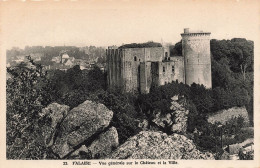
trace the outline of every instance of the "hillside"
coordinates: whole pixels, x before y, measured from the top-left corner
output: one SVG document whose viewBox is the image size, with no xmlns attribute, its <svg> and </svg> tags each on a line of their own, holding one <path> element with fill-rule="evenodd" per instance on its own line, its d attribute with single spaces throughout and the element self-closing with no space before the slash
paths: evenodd
<svg viewBox="0 0 260 168">
<path fill-rule="evenodd" d="M 139 140 L 131 141 L 132 138 L 144 135 L 152 143 L 164 142 L 163 138 L 168 138 L 171 142 L 175 135 L 182 138 L 188 138 L 184 142 L 191 143 L 195 153 L 200 153 L 192 158 L 196 159 L 205 151 L 211 153 L 215 159 L 223 159 L 227 146 L 245 141 L 254 137 L 253 132 L 245 128 L 249 125 L 253 127 L 253 47 L 253 43 L 244 39 L 221 40 L 211 40 L 212 66 L 212 89 L 206 89 L 203 85 L 193 84 L 189 86 L 177 81 L 158 87 L 152 87 L 149 94 L 142 94 L 120 93 L 117 89 L 111 90 L 107 89 L 106 78 L 107 74 L 96 67 L 90 70 L 81 70 L 77 65 L 65 72 L 60 70 L 44 71 L 40 65 L 31 60 L 33 68 L 19 66 L 6 68 L 11 77 L 7 81 L 6 95 L 7 103 L 7 123 L 7 159 L 60 159 L 68 156 L 75 152 L 75 158 L 99 158 L 107 156 L 118 148 L 119 153 L 121 153 L 120 146 L 124 144 L 139 143 Z M 214 116 L 220 118 L 227 113 L 234 113 L 229 109 L 235 107 L 240 109 L 244 107 L 243 114 L 248 113 L 249 123 L 247 118 L 239 116 L 228 118 L 226 123 L 211 123 L 207 121 Z M 103 146 L 104 148 L 95 151 L 108 151 L 97 155 L 86 151 L 95 148 L 106 139 L 101 137 L 110 137 L 112 140 L 109 147 Z M 132 159 L 147 148 L 141 149 L 136 146 L 136 153 L 131 153 Z M 98 116 L 95 125 L 88 120 L 92 114 Z M 253 152 L 247 154 L 240 159 L 252 159 Z M 99 110 L 104 111 L 107 115 L 98 114 Z M 159 141 L 152 141 L 156 134 Z M 183 150 L 174 145 L 175 150 Z M 89 105 L 85 107 L 90 111 L 84 111 L 85 104 Z M 154 157 L 147 154 L 148 158 Z M 86 129 L 94 127 L 90 131 Z M 64 109 L 59 112 L 59 108 Z M 76 152 L 77 148 L 81 150 Z M 169 149 L 170 153 L 174 151 Z"/>
</svg>

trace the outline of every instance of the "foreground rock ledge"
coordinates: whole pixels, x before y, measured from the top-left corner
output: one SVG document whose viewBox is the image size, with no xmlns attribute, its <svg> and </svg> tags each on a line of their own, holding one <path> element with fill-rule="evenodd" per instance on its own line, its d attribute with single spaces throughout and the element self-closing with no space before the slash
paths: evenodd
<svg viewBox="0 0 260 168">
<path fill-rule="evenodd" d="M 183 159 L 189 160 L 196 159 L 209 159 L 214 160 L 214 156 L 208 152 L 204 153 L 196 149 L 195 144 L 189 139 L 182 135 L 176 134 L 170 135 L 160 132 L 143 131 L 138 134 L 130 138 L 109 156 L 108 158 L 113 159 L 172 159 L 176 160 Z"/>
</svg>

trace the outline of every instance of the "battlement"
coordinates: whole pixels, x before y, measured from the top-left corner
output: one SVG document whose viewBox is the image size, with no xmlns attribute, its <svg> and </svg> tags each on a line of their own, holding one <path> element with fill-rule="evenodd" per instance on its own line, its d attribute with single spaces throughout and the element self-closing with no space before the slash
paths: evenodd
<svg viewBox="0 0 260 168">
<path fill-rule="evenodd" d="M 196 30 L 190 31 L 189 28 L 185 28 L 184 31 L 185 32 L 180 35 L 183 36 L 208 36 L 212 33 L 208 32 L 204 32 L 201 30 Z"/>
<path fill-rule="evenodd" d="M 107 49 L 106 50 L 106 55 L 119 55 L 122 51 L 122 49 L 113 49 L 109 48 Z"/>
<path fill-rule="evenodd" d="M 108 47 L 108 49 L 106 49 L 106 52 L 109 53 L 115 53 L 121 51 L 133 51 L 142 50 L 146 50 L 161 49 L 165 47 L 143 47 L 129 48 L 114 48 Z"/>
<path fill-rule="evenodd" d="M 164 48 L 162 47 L 145 47 L 143 48 L 127 48 L 111 49 L 107 49 L 106 52 L 107 57 L 111 57 L 111 58 L 119 56 L 120 57 L 125 61 L 143 62 L 144 61 L 162 61 L 164 57 Z M 169 55 L 169 52 L 166 54 Z"/>
</svg>

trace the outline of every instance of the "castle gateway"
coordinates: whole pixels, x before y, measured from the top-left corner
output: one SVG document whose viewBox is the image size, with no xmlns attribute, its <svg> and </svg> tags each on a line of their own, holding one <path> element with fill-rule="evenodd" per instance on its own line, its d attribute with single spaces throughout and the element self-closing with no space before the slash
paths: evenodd
<svg viewBox="0 0 260 168">
<path fill-rule="evenodd" d="M 210 47 L 210 33 L 201 31 L 192 32 L 188 29 L 184 29 L 184 33 L 181 34 L 182 38 L 182 56 L 174 56 L 170 57 L 169 47 L 134 48 L 127 48 L 117 49 L 109 48 L 106 50 L 107 62 L 107 77 L 108 87 L 111 89 L 118 89 L 124 92 L 132 92 L 149 93 L 150 89 L 152 85 L 157 86 L 163 85 L 177 80 L 180 82 L 190 85 L 193 83 L 202 84 L 207 88 L 212 88 L 211 77 L 211 70 Z"/>
</svg>

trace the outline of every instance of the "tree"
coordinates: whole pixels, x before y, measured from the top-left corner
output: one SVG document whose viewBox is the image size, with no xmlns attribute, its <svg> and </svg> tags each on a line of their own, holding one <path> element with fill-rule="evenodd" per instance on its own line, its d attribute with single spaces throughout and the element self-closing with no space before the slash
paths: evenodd
<svg viewBox="0 0 260 168">
<path fill-rule="evenodd" d="M 174 47 L 172 51 L 171 51 L 173 56 L 182 56 L 182 41 L 178 42 L 174 45 Z"/>
<path fill-rule="evenodd" d="M 20 66 L 9 68 L 7 68 L 7 72 L 12 76 L 7 82 L 6 94 L 7 102 L 6 122 L 7 128 L 7 159 L 24 159 L 28 158 L 33 159 L 38 159 L 43 158 L 44 153 L 46 152 L 46 148 L 41 143 L 40 139 L 40 135 L 41 131 L 39 131 L 41 127 L 38 123 L 41 119 L 40 115 L 41 109 L 51 102 L 50 96 L 51 92 L 48 86 L 49 82 L 46 77 L 46 73 L 42 71 L 42 66 L 33 62 L 30 57 L 28 57 L 29 61 L 35 66 L 35 69 L 31 69 L 24 66 Z"/>
<path fill-rule="evenodd" d="M 235 39 L 227 40 L 216 40 L 214 39 L 210 41 L 211 52 L 214 60 L 219 61 L 222 59 L 228 59 L 229 64 L 231 72 L 240 72 L 243 76 L 244 81 L 246 77 L 246 72 L 250 72 L 253 71 L 253 60 L 254 54 L 253 56 L 254 45 L 253 41 L 251 41 L 241 38 L 233 38 Z"/>
<path fill-rule="evenodd" d="M 233 59 L 234 61 L 232 62 L 237 62 L 237 64 L 240 69 L 240 71 L 243 75 L 243 79 L 245 80 L 246 78 L 246 73 L 249 68 L 252 68 L 253 58 L 253 49 L 254 45 L 252 41 L 248 41 L 245 39 L 236 38 L 231 40 L 234 46 L 233 55 L 232 53 Z"/>
</svg>

